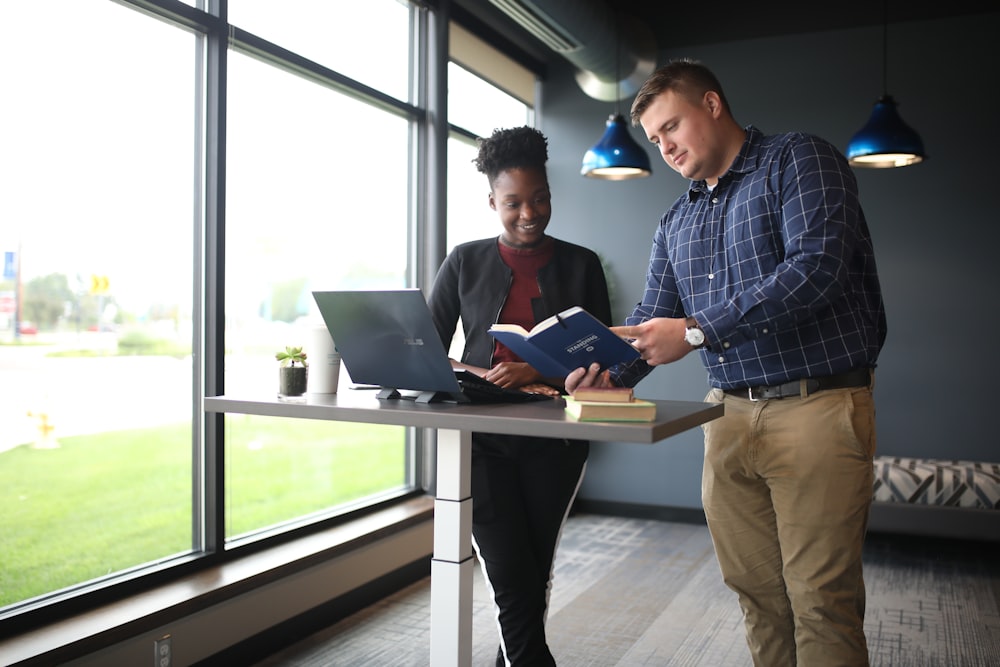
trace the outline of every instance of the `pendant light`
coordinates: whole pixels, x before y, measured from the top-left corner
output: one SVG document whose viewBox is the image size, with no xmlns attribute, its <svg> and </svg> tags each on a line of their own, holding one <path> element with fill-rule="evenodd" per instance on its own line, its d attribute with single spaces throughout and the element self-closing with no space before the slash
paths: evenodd
<svg viewBox="0 0 1000 667">
<path fill-rule="evenodd" d="M 599 141 L 585 153 L 582 163 L 581 174 L 587 177 L 613 181 L 647 177 L 652 171 L 648 154 L 643 149 L 632 137 L 624 119 L 619 110 L 620 96 L 620 73 L 619 69 L 620 51 L 620 36 L 616 25 L 615 86 L 615 113 L 608 117 L 604 133 Z"/>
<path fill-rule="evenodd" d="M 868 122 L 853 136 L 848 145 L 846 155 L 850 164 L 855 167 L 874 168 L 887 168 L 900 167 L 919 163 L 926 158 L 922 141 L 919 135 L 901 119 L 896 109 L 896 102 L 887 91 L 887 46 L 888 0 L 884 0 L 883 43 L 883 94 L 876 102 Z"/>
</svg>

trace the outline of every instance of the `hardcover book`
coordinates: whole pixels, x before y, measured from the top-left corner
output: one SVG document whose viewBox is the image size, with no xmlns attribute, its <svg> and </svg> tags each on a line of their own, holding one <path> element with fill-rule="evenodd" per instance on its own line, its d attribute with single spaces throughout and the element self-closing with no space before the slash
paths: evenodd
<svg viewBox="0 0 1000 667">
<path fill-rule="evenodd" d="M 653 402 L 637 399 L 627 403 L 623 402 L 579 401 L 570 396 L 565 398 L 566 405 L 564 410 L 577 421 L 653 421 L 656 417 L 656 406 Z"/>
<path fill-rule="evenodd" d="M 577 388 L 572 394 L 572 397 L 578 401 L 621 402 L 627 403 L 634 400 L 633 388 L 627 387 L 604 387 L 589 386 Z"/>
<path fill-rule="evenodd" d="M 595 361 L 599 363 L 602 370 L 618 363 L 631 361 L 639 358 L 639 352 L 628 342 L 614 333 L 598 319 L 579 306 L 574 306 L 538 323 L 529 331 L 517 325 L 505 324 L 494 324 L 488 332 L 546 377 L 563 378 L 578 367 L 586 367 Z"/>
</svg>

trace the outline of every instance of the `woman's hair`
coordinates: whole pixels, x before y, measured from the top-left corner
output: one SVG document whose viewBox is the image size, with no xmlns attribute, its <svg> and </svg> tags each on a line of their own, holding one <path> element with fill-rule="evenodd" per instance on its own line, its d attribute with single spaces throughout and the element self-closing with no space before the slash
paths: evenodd
<svg viewBox="0 0 1000 667">
<path fill-rule="evenodd" d="M 633 126 L 638 126 L 640 117 L 657 96 L 668 90 L 686 98 L 693 103 L 698 103 L 709 90 L 718 93 L 724 111 L 731 116 L 731 110 L 724 94 L 720 83 L 712 71 L 696 60 L 684 58 L 672 60 L 658 69 L 645 81 L 636 95 L 631 107 L 630 118 Z"/>
<path fill-rule="evenodd" d="M 490 138 L 478 138 L 479 152 L 473 162 L 479 171 L 487 176 L 491 187 L 500 172 L 515 168 L 532 168 L 541 170 L 544 174 L 548 156 L 547 149 L 547 140 L 541 132 L 531 127 L 524 126 L 510 129 L 495 129 Z"/>
</svg>

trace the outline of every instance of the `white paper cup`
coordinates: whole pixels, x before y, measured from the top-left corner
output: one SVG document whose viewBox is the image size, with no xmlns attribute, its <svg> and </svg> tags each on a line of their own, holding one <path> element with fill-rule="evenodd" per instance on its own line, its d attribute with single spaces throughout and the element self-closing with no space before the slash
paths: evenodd
<svg viewBox="0 0 1000 667">
<path fill-rule="evenodd" d="M 336 394 L 338 389 L 341 364 L 341 359 L 328 329 L 324 326 L 314 328 L 311 333 L 308 346 L 306 351 L 309 364 L 308 383 L 308 389 L 309 393 Z"/>
</svg>

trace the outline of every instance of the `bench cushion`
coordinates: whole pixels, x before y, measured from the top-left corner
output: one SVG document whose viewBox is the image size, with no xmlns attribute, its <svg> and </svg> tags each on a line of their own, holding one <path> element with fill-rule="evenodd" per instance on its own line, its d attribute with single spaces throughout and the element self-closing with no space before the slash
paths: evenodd
<svg viewBox="0 0 1000 667">
<path fill-rule="evenodd" d="M 968 461 L 952 461 L 895 457 L 875 457 L 874 501 L 986 509 L 1000 509 L 1000 464 Z"/>
</svg>

